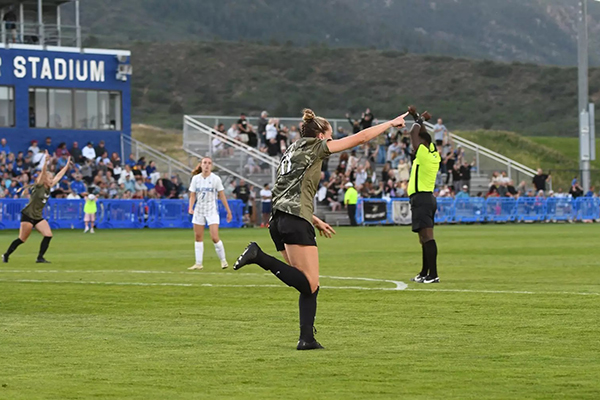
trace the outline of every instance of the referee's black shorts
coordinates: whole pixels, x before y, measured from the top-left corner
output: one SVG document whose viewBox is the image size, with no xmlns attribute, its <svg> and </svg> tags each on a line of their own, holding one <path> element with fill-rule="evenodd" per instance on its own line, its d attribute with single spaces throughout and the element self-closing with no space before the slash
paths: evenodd
<svg viewBox="0 0 600 400">
<path fill-rule="evenodd" d="M 269 229 L 271 237 L 276 247 L 277 251 L 281 251 L 285 250 L 285 244 L 292 245 L 298 245 L 317 246 L 315 231 L 311 223 L 300 217 L 276 210 L 272 216 L 270 222 Z"/>
<path fill-rule="evenodd" d="M 425 228 L 433 228 L 434 224 L 435 214 L 437 210 L 437 201 L 433 194 L 429 192 L 419 192 L 410 196 L 410 201 L 412 216 L 412 232 L 418 232 Z"/>
</svg>

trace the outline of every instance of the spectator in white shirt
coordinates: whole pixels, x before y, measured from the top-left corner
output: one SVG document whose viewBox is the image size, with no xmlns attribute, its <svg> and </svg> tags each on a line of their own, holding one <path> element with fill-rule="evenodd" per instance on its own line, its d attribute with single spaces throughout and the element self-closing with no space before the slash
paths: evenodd
<svg viewBox="0 0 600 400">
<path fill-rule="evenodd" d="M 443 123 L 442 118 L 438 119 L 436 126 L 435 124 L 434 127 L 434 138 L 437 146 L 439 147 L 443 146 L 444 138 L 447 134 L 447 130 Z"/>
<path fill-rule="evenodd" d="M 268 223 L 271 211 L 272 193 L 269 187 L 269 184 L 265 184 L 263 189 L 260 191 L 260 195 L 262 202 L 262 220 L 261 227 L 264 227 L 268 225 Z"/>
<path fill-rule="evenodd" d="M 33 140 L 31 141 L 31 145 L 28 149 L 28 151 L 32 151 L 33 155 L 35 155 L 40 152 L 40 148 L 38 146 L 38 142 L 37 140 Z"/>
<path fill-rule="evenodd" d="M 125 181 L 126 183 L 128 176 L 130 180 L 135 180 L 135 177 L 131 168 L 128 164 L 126 164 L 123 171 L 121 173 L 118 182 L 120 184 L 125 184 Z"/>
<path fill-rule="evenodd" d="M 111 165 L 112 167 L 112 164 L 109 157 L 107 152 L 104 152 L 102 155 L 98 156 L 96 160 L 96 164 L 98 164 L 101 162 L 102 162 L 106 165 Z"/>
<path fill-rule="evenodd" d="M 41 170 L 46 161 L 46 156 L 44 152 L 39 151 L 39 152 L 34 155 L 32 159 L 33 164 L 35 165 L 35 169 L 37 170 Z"/>
<path fill-rule="evenodd" d="M 94 149 L 93 144 L 90 142 L 88 142 L 86 146 L 82 149 L 82 156 L 87 159 L 91 160 L 95 160 L 96 158 L 96 153 Z"/>
<path fill-rule="evenodd" d="M 220 157 L 223 150 L 223 144 L 221 140 L 217 137 L 214 137 L 212 141 L 212 152 L 215 156 Z"/>
<path fill-rule="evenodd" d="M 227 135 L 228 137 L 233 140 L 238 140 L 239 138 L 239 131 L 237 127 L 238 125 L 235 123 L 233 123 L 229 129 L 228 128 Z"/>
<path fill-rule="evenodd" d="M 363 185 L 366 181 L 368 177 L 368 175 L 364 166 L 359 166 L 356 173 L 355 180 L 355 186 L 358 187 Z"/>
<path fill-rule="evenodd" d="M 278 120 L 272 117 L 266 127 L 266 138 L 267 142 L 274 143 L 275 140 L 276 142 L 278 131 L 277 126 Z"/>
<path fill-rule="evenodd" d="M 396 141 L 391 144 L 388 148 L 386 160 L 386 162 L 391 162 L 393 158 L 401 153 L 402 148 L 400 144 Z"/>
</svg>

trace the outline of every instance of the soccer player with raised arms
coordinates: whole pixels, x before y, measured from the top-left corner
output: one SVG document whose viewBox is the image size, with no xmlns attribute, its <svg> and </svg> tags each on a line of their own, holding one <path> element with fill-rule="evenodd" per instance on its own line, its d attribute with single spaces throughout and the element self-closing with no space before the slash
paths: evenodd
<svg viewBox="0 0 600 400">
<path fill-rule="evenodd" d="M 53 236 L 52 231 L 48 222 L 43 216 L 43 212 L 49 198 L 52 187 L 58 184 L 69 168 L 71 164 L 71 158 L 69 157 L 65 166 L 53 177 L 51 173 L 47 171 L 47 166 L 50 161 L 50 157 L 47 150 L 41 160 L 42 168 L 34 184 L 23 189 L 29 188 L 30 192 L 30 198 L 28 203 L 21 212 L 21 218 L 19 236 L 10 245 L 6 252 L 2 255 L 2 259 L 5 264 L 9 261 L 9 256 L 22 244 L 26 242 L 34 227 L 43 235 L 36 263 L 50 263 L 44 257 Z"/>
<path fill-rule="evenodd" d="M 204 157 L 192 173 L 193 177 L 189 189 L 189 214 L 193 214 L 192 220 L 195 237 L 195 263 L 189 270 L 203 270 L 203 253 L 204 249 L 203 240 L 205 225 L 208 225 L 211 238 L 214 244 L 215 250 L 220 260 L 222 269 L 226 269 L 228 265 L 226 258 L 223 242 L 219 239 L 219 227 L 220 219 L 217 206 L 217 197 L 219 198 L 227 211 L 227 222 L 232 221 L 232 214 L 230 209 L 224 192 L 224 188 L 220 177 L 212 172 L 213 161 L 208 157 Z"/>
<path fill-rule="evenodd" d="M 420 283 L 439 283 L 437 268 L 437 246 L 433 235 L 434 219 L 437 208 L 437 202 L 433 194 L 435 183 L 441 160 L 440 155 L 430 135 L 426 130 L 424 122 L 430 118 L 429 113 L 425 112 L 420 116 L 415 108 L 411 106 L 408 111 L 416 121 L 410 132 L 411 142 L 413 149 L 413 162 L 408 187 L 412 216 L 412 231 L 419 234 L 419 240 L 422 247 L 422 269 L 420 273 L 410 280 Z"/>
<path fill-rule="evenodd" d="M 408 113 L 386 122 L 366 129 L 354 135 L 336 140 L 332 140 L 332 127 L 326 119 L 316 116 L 312 110 L 304 109 L 301 130 L 301 139 L 295 142 L 287 149 L 280 162 L 273 191 L 271 220 L 269 228 L 271 237 L 277 250 L 281 253 L 286 262 L 281 261 L 263 252 L 255 242 L 250 243 L 234 265 L 235 271 L 248 264 L 255 264 L 272 273 L 287 285 L 295 288 L 300 293 L 299 300 L 300 336 L 297 346 L 298 351 L 324 348 L 315 340 L 313 331 L 319 288 L 319 262 L 315 231 L 315 227 L 323 237 L 331 237 L 335 232 L 330 226 L 313 215 L 313 201 L 320 179 L 322 161 L 332 153 L 341 152 L 368 142 L 391 128 L 404 126 L 404 118 Z"/>
</svg>

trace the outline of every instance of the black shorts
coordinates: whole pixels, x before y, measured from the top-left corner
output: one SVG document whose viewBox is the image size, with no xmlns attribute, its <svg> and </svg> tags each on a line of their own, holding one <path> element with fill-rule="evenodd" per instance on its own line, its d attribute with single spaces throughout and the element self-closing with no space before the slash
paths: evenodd
<svg viewBox="0 0 600 400">
<path fill-rule="evenodd" d="M 317 246 L 315 231 L 311 223 L 300 217 L 279 211 L 276 211 L 270 221 L 269 229 L 271 237 L 276 247 L 277 251 L 281 251 L 285 250 L 285 244 L 294 245 L 298 245 Z"/>
<path fill-rule="evenodd" d="M 26 222 L 31 223 L 34 227 L 39 223 L 45 219 L 34 219 L 21 212 L 21 222 Z"/>
<path fill-rule="evenodd" d="M 421 229 L 434 227 L 434 220 L 437 209 L 437 202 L 432 193 L 420 192 L 422 193 L 416 193 L 410 196 L 410 201 L 412 216 L 412 232 L 419 232 Z"/>
</svg>

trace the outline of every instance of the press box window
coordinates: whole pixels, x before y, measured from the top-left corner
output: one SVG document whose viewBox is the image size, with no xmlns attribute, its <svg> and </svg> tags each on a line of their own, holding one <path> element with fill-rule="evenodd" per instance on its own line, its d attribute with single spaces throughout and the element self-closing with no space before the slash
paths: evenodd
<svg viewBox="0 0 600 400">
<path fill-rule="evenodd" d="M 76 129 L 109 130 L 121 130 L 121 94 L 118 92 L 96 91 L 75 90 L 75 101 Z"/>
<path fill-rule="evenodd" d="M 68 89 L 57 89 L 38 88 L 30 90 L 29 126 L 39 128 L 71 129 L 73 126 L 73 106 L 72 91 Z"/>
<path fill-rule="evenodd" d="M 15 127 L 14 114 L 15 111 L 14 106 L 14 88 L 7 86 L 0 86 L 0 127 Z"/>
<path fill-rule="evenodd" d="M 53 128 L 91 130 L 121 130 L 121 92 L 83 90 L 57 89 L 41 88 L 31 88 L 30 92 L 30 103 L 29 119 L 31 127 L 44 128 Z"/>
</svg>

